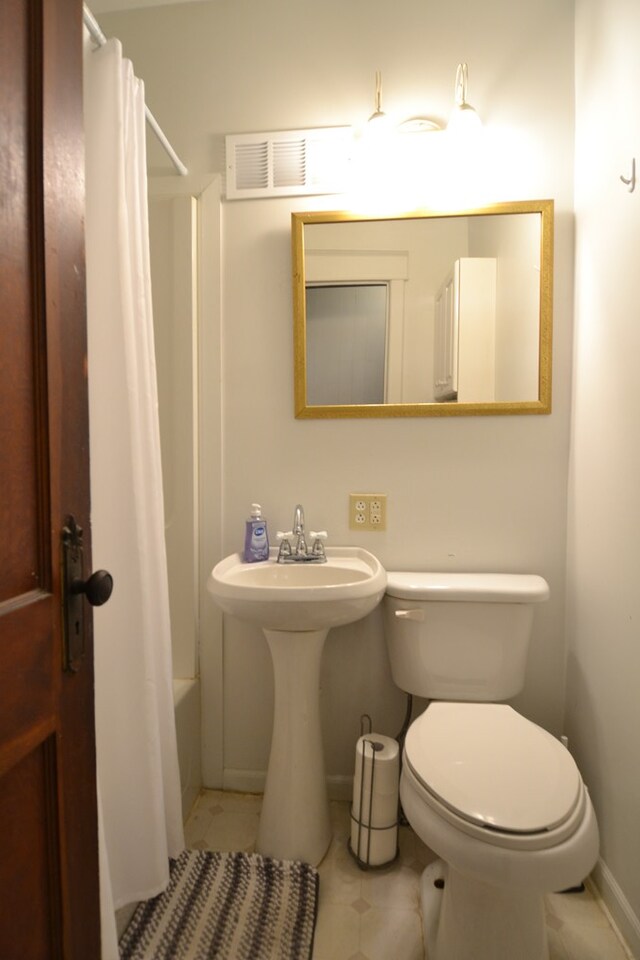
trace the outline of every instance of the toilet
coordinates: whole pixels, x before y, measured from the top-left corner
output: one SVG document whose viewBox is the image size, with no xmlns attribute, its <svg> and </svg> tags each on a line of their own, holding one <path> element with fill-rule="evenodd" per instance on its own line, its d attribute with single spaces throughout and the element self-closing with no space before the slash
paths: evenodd
<svg viewBox="0 0 640 960">
<path fill-rule="evenodd" d="M 426 867 L 420 891 L 428 960 L 548 960 L 543 896 L 581 884 L 597 862 L 599 838 L 597 824 L 589 795 L 570 752 L 560 741 L 504 703 L 523 688 L 534 607 L 549 597 L 547 581 L 536 575 L 389 572 L 384 603 L 385 632 L 393 678 L 398 688 L 431 701 L 406 732 L 399 792 L 404 813 L 414 831 L 440 859 Z"/>
</svg>

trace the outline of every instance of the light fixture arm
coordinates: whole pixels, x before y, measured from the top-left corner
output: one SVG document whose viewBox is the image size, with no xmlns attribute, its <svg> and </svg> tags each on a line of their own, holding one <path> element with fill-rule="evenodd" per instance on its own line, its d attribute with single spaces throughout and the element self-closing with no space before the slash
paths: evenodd
<svg viewBox="0 0 640 960">
<path fill-rule="evenodd" d="M 372 120 L 380 118 L 385 116 L 384 112 L 381 108 L 382 75 L 380 71 L 376 71 L 375 78 L 375 91 L 374 112 L 368 120 Z"/>
<path fill-rule="evenodd" d="M 455 86 L 455 102 L 458 107 L 467 105 L 468 68 L 467 63 L 460 63 L 457 68 Z"/>
</svg>

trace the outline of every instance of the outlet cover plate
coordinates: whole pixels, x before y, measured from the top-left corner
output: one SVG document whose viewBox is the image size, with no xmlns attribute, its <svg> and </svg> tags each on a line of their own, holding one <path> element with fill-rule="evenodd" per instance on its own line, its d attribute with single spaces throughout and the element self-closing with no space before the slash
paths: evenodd
<svg viewBox="0 0 640 960">
<path fill-rule="evenodd" d="M 376 493 L 350 493 L 349 498 L 349 529 L 363 531 L 386 531 L 386 494 Z"/>
</svg>

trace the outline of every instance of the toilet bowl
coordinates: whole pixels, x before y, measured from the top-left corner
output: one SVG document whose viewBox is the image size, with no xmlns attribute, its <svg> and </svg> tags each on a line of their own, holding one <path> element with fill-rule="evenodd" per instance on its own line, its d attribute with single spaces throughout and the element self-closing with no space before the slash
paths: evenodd
<svg viewBox="0 0 640 960">
<path fill-rule="evenodd" d="M 404 745 L 400 792 L 403 810 L 412 828 L 440 860 L 426 868 L 422 883 L 423 920 L 428 960 L 548 960 L 543 895 L 579 884 L 593 868 L 598 854 L 598 828 L 589 796 L 572 756 L 560 741 L 501 701 L 522 687 L 534 603 L 546 599 L 549 588 L 539 576 L 389 574 L 385 607 L 385 627 L 393 676 L 407 690 L 429 698 L 446 690 L 448 699 L 434 699 L 408 729 Z"/>
</svg>

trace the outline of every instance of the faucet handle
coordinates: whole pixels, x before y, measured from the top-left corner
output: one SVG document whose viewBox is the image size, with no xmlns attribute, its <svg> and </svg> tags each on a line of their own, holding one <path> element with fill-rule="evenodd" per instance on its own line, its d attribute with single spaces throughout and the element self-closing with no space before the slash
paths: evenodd
<svg viewBox="0 0 640 960">
<path fill-rule="evenodd" d="M 292 553 L 292 550 L 290 542 L 288 538 L 292 536 L 292 532 L 290 531 L 286 532 L 278 531 L 276 536 L 280 543 L 279 550 L 277 558 L 277 562 L 283 562 L 284 558 L 291 557 Z"/>
<path fill-rule="evenodd" d="M 327 531 L 310 531 L 310 536 L 314 541 L 312 551 L 313 555 L 323 557 L 325 556 L 324 546 L 322 541 L 327 539 L 328 535 Z"/>
</svg>

